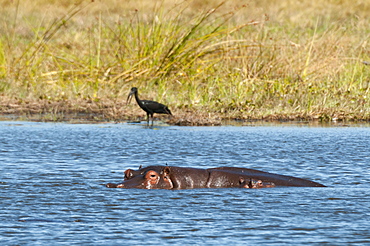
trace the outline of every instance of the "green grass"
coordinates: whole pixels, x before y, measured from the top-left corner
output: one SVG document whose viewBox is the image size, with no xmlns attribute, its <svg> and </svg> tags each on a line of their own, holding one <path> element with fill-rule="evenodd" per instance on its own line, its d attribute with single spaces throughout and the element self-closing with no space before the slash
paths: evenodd
<svg viewBox="0 0 370 246">
<path fill-rule="evenodd" d="M 141 97 L 156 100 L 169 105 L 178 115 L 185 111 L 216 114 L 223 118 L 259 119 L 263 118 L 282 119 L 316 119 L 325 121 L 334 119 L 357 120 L 370 120 L 370 66 L 363 65 L 362 61 L 369 61 L 370 19 L 368 15 L 370 4 L 366 1 L 308 1 L 260 1 L 244 6 L 235 0 L 223 2 L 171 1 L 153 1 L 151 7 L 141 1 L 122 6 L 119 1 L 82 1 L 76 4 L 43 0 L 19 4 L 21 1 L 5 1 L 1 10 L 0 29 L 0 97 L 20 103 L 42 101 L 67 101 L 73 104 L 83 101 L 98 103 L 124 101 L 131 87 L 138 86 Z M 59 113 L 54 107 L 53 114 Z"/>
</svg>

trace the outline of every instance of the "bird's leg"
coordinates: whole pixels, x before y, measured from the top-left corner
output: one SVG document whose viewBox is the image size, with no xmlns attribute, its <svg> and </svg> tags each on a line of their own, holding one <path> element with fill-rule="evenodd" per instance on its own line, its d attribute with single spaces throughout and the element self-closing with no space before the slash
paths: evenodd
<svg viewBox="0 0 370 246">
<path fill-rule="evenodd" d="M 147 115 L 147 124 L 149 127 L 149 117 L 150 117 L 148 112 Z"/>
</svg>

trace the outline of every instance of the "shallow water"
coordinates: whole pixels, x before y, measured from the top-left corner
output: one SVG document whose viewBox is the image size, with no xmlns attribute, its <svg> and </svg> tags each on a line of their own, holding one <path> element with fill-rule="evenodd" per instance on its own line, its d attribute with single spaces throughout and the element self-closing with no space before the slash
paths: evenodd
<svg viewBox="0 0 370 246">
<path fill-rule="evenodd" d="M 282 245 L 286 244 L 331 245 L 358 245 L 370 243 L 370 170 L 370 127 L 362 127 L 257 126 L 239 127 L 191 127 L 159 126 L 149 129 L 139 124 L 72 124 L 54 123 L 0 122 L 0 210 L 2 221 L 0 228 L 0 245 L 90 245 L 197 244 L 208 245 L 243 244 Z M 325 184 L 328 188 L 219 189 L 169 190 L 107 189 L 105 183 L 122 181 L 124 169 L 150 165 L 166 165 L 209 168 L 223 166 L 233 166 L 250 168 L 309 179 Z"/>
</svg>

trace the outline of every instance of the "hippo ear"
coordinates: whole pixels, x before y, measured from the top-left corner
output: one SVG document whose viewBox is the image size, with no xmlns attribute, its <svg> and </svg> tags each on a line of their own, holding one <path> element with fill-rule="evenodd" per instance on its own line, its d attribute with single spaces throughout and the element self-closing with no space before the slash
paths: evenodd
<svg viewBox="0 0 370 246">
<path fill-rule="evenodd" d="M 244 181 L 244 178 L 240 177 L 239 182 L 241 185 Z"/>
<path fill-rule="evenodd" d="M 131 171 L 133 171 L 131 169 L 127 169 L 124 173 L 125 174 L 124 178 L 127 179 L 133 178 L 132 177 L 133 175 Z"/>
<path fill-rule="evenodd" d="M 165 175 L 169 175 L 170 173 L 170 167 L 166 166 L 163 170 L 163 172 Z"/>
<path fill-rule="evenodd" d="M 139 170 L 142 169 L 142 165 L 140 165 L 139 168 Z"/>
</svg>

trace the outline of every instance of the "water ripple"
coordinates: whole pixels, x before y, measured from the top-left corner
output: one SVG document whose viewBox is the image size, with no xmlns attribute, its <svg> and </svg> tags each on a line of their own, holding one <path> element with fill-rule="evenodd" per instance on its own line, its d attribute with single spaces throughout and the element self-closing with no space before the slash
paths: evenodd
<svg viewBox="0 0 370 246">
<path fill-rule="evenodd" d="M 111 124 L 101 125 L 80 125 L 37 123 L 10 124 L 6 122 L 0 122 L 0 192 L 2 220 L 0 231 L 2 245 L 61 245 L 65 244 L 110 245 L 124 244 L 141 245 L 149 240 L 149 244 L 262 244 L 275 245 L 310 244 L 315 245 L 370 244 L 370 227 L 367 220 L 370 214 L 369 194 L 370 172 L 368 168 L 370 161 L 370 129 L 365 127 L 331 128 L 290 127 L 162 127 L 156 130 L 143 128 L 139 125 Z M 106 189 L 103 184 L 123 180 L 123 169 L 149 165 L 166 165 L 195 167 L 239 166 L 305 178 L 326 184 L 328 188 L 283 188 L 254 190 L 246 189 L 147 190 Z"/>
</svg>

